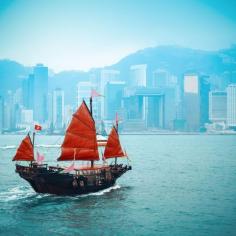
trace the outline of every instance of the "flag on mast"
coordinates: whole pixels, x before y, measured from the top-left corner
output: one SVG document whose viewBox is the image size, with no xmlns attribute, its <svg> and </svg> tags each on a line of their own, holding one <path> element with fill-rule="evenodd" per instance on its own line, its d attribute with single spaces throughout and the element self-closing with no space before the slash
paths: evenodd
<svg viewBox="0 0 236 236">
<path fill-rule="evenodd" d="M 38 131 L 42 130 L 42 127 L 40 125 L 36 124 L 34 128 L 34 129 Z"/>
<path fill-rule="evenodd" d="M 103 95 L 99 94 L 95 89 L 92 89 L 91 92 L 91 96 L 92 98 L 97 97 L 101 97 L 102 96 L 103 98 Z"/>
</svg>

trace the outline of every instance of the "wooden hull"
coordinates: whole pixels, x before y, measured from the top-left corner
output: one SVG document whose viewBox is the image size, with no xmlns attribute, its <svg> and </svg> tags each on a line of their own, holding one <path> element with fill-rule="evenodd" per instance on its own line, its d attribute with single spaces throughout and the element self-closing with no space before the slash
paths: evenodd
<svg viewBox="0 0 236 236">
<path fill-rule="evenodd" d="M 117 179 L 127 171 L 131 169 L 131 166 L 114 165 L 101 169 L 97 170 L 79 171 L 75 174 L 67 173 L 63 173 L 62 169 L 53 167 L 49 167 L 46 165 L 32 165 L 28 167 L 16 164 L 16 172 L 19 173 L 20 177 L 28 181 L 34 190 L 39 193 L 46 193 L 60 195 L 75 195 L 86 194 L 99 191 L 110 187 L 114 185 Z"/>
</svg>

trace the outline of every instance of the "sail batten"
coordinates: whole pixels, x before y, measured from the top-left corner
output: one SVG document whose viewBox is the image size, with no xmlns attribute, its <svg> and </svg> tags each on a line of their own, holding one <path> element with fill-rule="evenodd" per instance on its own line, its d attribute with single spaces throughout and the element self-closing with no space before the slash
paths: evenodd
<svg viewBox="0 0 236 236">
<path fill-rule="evenodd" d="M 34 152 L 33 145 L 32 143 L 29 135 L 27 135 L 22 141 L 17 150 L 15 156 L 14 156 L 12 161 L 34 161 Z"/>
<path fill-rule="evenodd" d="M 93 118 L 84 100 L 81 105 L 77 111 L 73 115 L 71 122 L 67 128 L 64 140 L 61 146 L 61 156 L 57 159 L 60 161 L 83 160 L 99 160 L 98 148 L 96 136 L 96 132 L 95 123 Z"/>
<path fill-rule="evenodd" d="M 105 149 L 104 153 L 104 157 L 105 159 L 117 157 L 124 157 L 126 156 L 123 151 L 120 143 L 119 136 L 115 127 L 113 127 L 109 135 L 107 143 Z"/>
</svg>

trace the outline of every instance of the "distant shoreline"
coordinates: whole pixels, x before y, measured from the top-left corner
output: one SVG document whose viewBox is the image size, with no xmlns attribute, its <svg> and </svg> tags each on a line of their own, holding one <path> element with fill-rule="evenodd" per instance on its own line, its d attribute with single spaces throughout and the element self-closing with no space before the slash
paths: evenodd
<svg viewBox="0 0 236 236">
<path fill-rule="evenodd" d="M 210 133 L 204 132 L 206 133 L 200 132 L 157 132 L 153 131 L 155 132 L 122 132 L 118 134 L 123 135 L 202 135 L 206 136 L 211 135 L 236 135 L 236 132 L 226 132 L 224 133 L 220 132 Z M 37 133 L 37 135 L 50 136 L 64 136 L 64 134 L 53 134 Z M 24 135 L 27 133 L 3 133 L 5 134 L 0 134 L 0 136 L 15 135 Z"/>
</svg>

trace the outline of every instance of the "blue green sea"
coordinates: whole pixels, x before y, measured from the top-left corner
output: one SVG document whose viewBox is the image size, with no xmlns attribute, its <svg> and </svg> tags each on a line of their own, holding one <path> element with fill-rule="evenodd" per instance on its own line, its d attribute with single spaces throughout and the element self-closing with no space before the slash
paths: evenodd
<svg viewBox="0 0 236 236">
<path fill-rule="evenodd" d="M 120 178 L 114 187 L 97 193 L 74 197 L 61 197 L 53 195 L 36 194 L 28 184 L 14 172 L 14 164 L 11 160 L 22 137 L 15 135 L 1 135 L 0 140 L 0 235 L 82 235 L 90 236 L 97 235 L 122 235 L 126 236 L 141 235 L 168 235 L 172 236 L 203 235 L 236 235 L 236 136 L 224 135 L 122 135 L 121 140 L 130 157 L 133 170 L 128 172 Z M 59 149 L 56 145 L 60 144 L 62 137 L 58 136 L 37 136 L 36 143 L 38 151 L 44 154 L 48 163 L 53 165 L 59 154 Z"/>
</svg>

